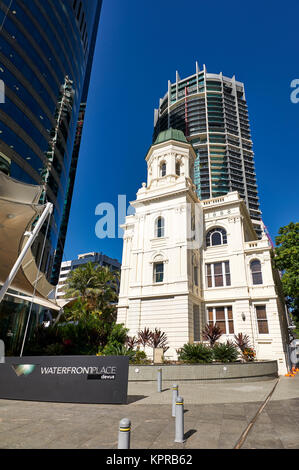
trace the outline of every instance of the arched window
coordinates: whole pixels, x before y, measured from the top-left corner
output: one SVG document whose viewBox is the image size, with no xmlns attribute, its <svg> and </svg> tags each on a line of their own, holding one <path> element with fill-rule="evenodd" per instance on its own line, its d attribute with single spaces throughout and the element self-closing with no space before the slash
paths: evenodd
<svg viewBox="0 0 299 470">
<path fill-rule="evenodd" d="M 227 244 L 227 236 L 226 231 L 222 228 L 217 227 L 211 230 L 207 233 L 206 238 L 206 247 Z"/>
<path fill-rule="evenodd" d="M 160 166 L 160 176 L 162 177 L 166 176 L 166 163 L 164 162 L 162 162 Z"/>
<path fill-rule="evenodd" d="M 176 164 L 176 175 L 179 176 L 180 176 L 181 170 L 181 166 L 179 161 L 177 161 Z"/>
<path fill-rule="evenodd" d="M 256 285 L 263 284 L 262 274 L 261 263 L 258 259 L 251 261 L 250 266 L 251 273 L 252 277 L 252 281 L 253 285 Z"/>
<path fill-rule="evenodd" d="M 156 229 L 155 227 L 156 236 L 157 238 L 161 238 L 164 237 L 165 230 L 165 226 L 164 219 L 163 217 L 159 217 L 156 221 Z"/>
</svg>

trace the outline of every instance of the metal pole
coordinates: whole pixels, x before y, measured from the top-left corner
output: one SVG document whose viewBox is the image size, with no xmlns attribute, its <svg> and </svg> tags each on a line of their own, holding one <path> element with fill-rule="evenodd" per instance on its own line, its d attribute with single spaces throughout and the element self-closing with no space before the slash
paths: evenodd
<svg viewBox="0 0 299 470">
<path fill-rule="evenodd" d="M 176 415 L 176 403 L 178 395 L 178 386 L 177 384 L 173 384 L 172 391 L 172 417 L 175 417 Z"/>
<path fill-rule="evenodd" d="M 32 311 L 33 306 L 33 302 L 36 292 L 38 278 L 40 274 L 42 261 L 44 253 L 47 238 L 50 222 L 50 215 L 48 218 L 48 222 L 46 232 L 44 236 L 43 245 L 42 251 L 41 251 L 39 264 L 38 269 L 38 273 L 34 284 L 34 288 L 32 296 L 32 299 L 29 312 L 28 315 L 27 322 L 23 339 L 20 355 L 20 357 L 22 357 L 26 339 Z"/>
<path fill-rule="evenodd" d="M 176 402 L 176 410 L 175 431 L 175 442 L 181 443 L 185 443 L 184 434 L 184 401 L 182 397 L 178 396 Z"/>
<path fill-rule="evenodd" d="M 120 421 L 119 426 L 118 445 L 118 449 L 130 449 L 130 438 L 131 426 L 131 422 L 129 419 L 125 418 Z"/>
<path fill-rule="evenodd" d="M 6 293 L 14 279 L 22 263 L 25 256 L 32 245 L 40 230 L 45 221 L 49 214 L 51 214 L 53 210 L 53 203 L 47 203 L 45 208 L 38 221 L 33 231 L 28 233 L 29 237 L 17 260 L 14 265 L 7 279 L 2 287 L 0 291 L 0 302 L 2 301 Z"/>
<path fill-rule="evenodd" d="M 3 363 L 5 363 L 5 344 L 3 340 L 0 340 L 0 364 Z"/>
<path fill-rule="evenodd" d="M 158 370 L 157 382 L 158 392 L 162 392 L 162 370 L 160 367 Z"/>
</svg>

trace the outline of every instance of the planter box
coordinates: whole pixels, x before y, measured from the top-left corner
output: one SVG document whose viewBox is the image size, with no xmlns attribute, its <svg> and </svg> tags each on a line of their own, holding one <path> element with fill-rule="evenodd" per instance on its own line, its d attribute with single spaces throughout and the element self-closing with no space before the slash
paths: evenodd
<svg viewBox="0 0 299 470">
<path fill-rule="evenodd" d="M 266 380 L 278 377 L 278 368 L 277 361 L 261 361 L 263 362 L 240 363 L 219 364 L 221 363 L 204 364 L 163 365 L 158 366 L 152 365 L 129 365 L 129 381 L 156 381 L 158 368 L 162 368 L 162 379 L 168 381 L 186 381 L 193 380 L 197 381 L 214 380 Z"/>
</svg>

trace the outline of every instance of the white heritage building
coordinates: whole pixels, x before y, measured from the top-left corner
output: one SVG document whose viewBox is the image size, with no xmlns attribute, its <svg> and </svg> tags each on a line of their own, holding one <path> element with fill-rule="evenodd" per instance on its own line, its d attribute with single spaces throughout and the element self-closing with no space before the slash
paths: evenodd
<svg viewBox="0 0 299 470">
<path fill-rule="evenodd" d="M 277 360 L 280 374 L 287 371 L 287 322 L 284 301 L 279 289 L 279 275 L 272 269 L 270 244 L 266 235 L 258 240 L 245 204 L 236 191 L 224 196 L 202 201 L 198 200 L 191 177 L 196 154 L 181 131 L 170 129 L 160 133 L 154 145 L 149 149 L 146 159 L 148 170 L 147 184 L 143 183 L 137 194 L 137 200 L 131 203 L 136 213 L 127 217 L 124 226 L 124 241 L 117 323 L 123 323 L 129 330 L 129 335 L 133 336 L 146 327 L 151 329 L 158 328 L 167 334 L 169 347 L 165 357 L 177 359 L 177 350 L 185 344 L 200 341 L 203 327 L 208 323 L 217 323 L 225 333 L 220 340 L 234 339 L 234 334 L 248 334 L 259 359 Z"/>
</svg>

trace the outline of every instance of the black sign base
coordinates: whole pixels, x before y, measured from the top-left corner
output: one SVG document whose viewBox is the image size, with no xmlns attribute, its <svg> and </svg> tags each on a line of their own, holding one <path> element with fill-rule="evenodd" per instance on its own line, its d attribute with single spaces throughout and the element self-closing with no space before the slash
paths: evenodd
<svg viewBox="0 0 299 470">
<path fill-rule="evenodd" d="M 129 358 L 124 356 L 33 356 L 31 357 L 5 357 L 5 363 L 0 364 L 0 398 L 5 399 L 54 402 L 108 404 L 127 404 Z"/>
</svg>

